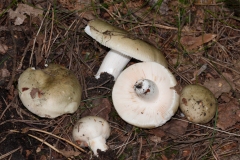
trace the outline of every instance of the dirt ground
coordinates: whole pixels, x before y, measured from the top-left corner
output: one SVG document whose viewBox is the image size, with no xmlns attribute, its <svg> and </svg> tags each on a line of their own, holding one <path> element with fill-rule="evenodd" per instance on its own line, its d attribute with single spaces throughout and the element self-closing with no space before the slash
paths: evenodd
<svg viewBox="0 0 240 160">
<path fill-rule="evenodd" d="M 240 159 L 240 12 L 240 0 L 227 1 L 227 6 L 224 1 L 176 0 L 150 1 L 138 0 L 126 1 L 120 0 L 116 1 L 106 0 L 93 1 L 87 0 L 79 2 L 75 0 L 49 0 L 45 1 L 35 0 L 2 0 L 0 7 L 0 159 L 23 160 L 61 160 L 68 159 L 77 160 L 94 159 L 111 160 L 115 159 L 124 160 L 144 160 L 197 159 L 201 160 L 210 159 L 236 160 Z M 214 117 L 211 121 L 205 124 L 196 124 L 188 121 L 179 108 L 173 117 L 165 125 L 151 129 L 144 129 L 130 125 L 121 119 L 113 106 L 111 93 L 115 82 L 112 76 L 106 73 L 102 74 L 100 79 L 93 78 L 109 49 L 94 40 L 84 32 L 84 28 L 91 19 L 101 19 L 113 25 L 128 31 L 130 35 L 143 40 L 159 49 L 165 57 L 168 63 L 168 67 L 175 77 L 180 90 L 190 84 L 198 84 L 206 87 L 213 93 L 217 101 L 218 108 Z M 56 63 L 69 68 L 77 77 L 83 89 L 81 103 L 77 111 L 72 114 L 66 114 L 53 119 L 41 118 L 26 109 L 19 98 L 17 87 L 19 75 L 30 66 L 41 70 L 45 64 Z M 108 121 L 111 127 L 111 133 L 107 141 L 109 148 L 106 152 L 99 151 L 99 157 L 94 156 L 88 147 L 80 149 L 72 144 L 72 127 L 79 118 L 89 115 L 97 115 Z M 132 58 L 127 67 L 139 61 Z"/>
</svg>

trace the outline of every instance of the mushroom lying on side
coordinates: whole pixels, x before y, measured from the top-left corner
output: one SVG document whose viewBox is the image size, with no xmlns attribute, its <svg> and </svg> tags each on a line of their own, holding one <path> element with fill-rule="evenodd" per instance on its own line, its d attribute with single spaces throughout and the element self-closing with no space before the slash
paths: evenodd
<svg viewBox="0 0 240 160">
<path fill-rule="evenodd" d="M 111 130 L 109 125 L 107 121 L 102 118 L 95 116 L 88 116 L 83 118 L 82 118 L 79 120 L 77 122 L 74 126 L 72 134 L 73 138 L 74 141 L 78 143 L 81 147 L 89 147 L 94 153 L 94 155 L 98 156 L 97 150 L 105 151 L 109 148 L 108 147 L 106 144 L 106 139 L 110 136 L 110 132 Z"/>
<path fill-rule="evenodd" d="M 98 79 L 101 73 L 106 72 L 114 76 L 115 80 L 119 75 L 120 73 L 132 57 L 139 60 L 144 61 L 153 61 L 161 64 L 167 68 L 167 62 L 165 58 L 161 52 L 155 47 L 139 39 L 133 38 L 135 37 L 130 37 L 130 34 L 122 29 L 113 26 L 99 19 L 96 19 L 89 22 L 85 29 L 85 32 L 94 39 L 103 45 L 111 49 L 107 54 L 102 63 L 95 77 Z"/>
<path fill-rule="evenodd" d="M 18 80 L 18 86 L 19 96 L 23 104 L 28 110 L 37 115 L 41 117 L 54 118 L 67 113 L 72 113 L 76 111 L 80 103 L 82 90 L 78 80 L 72 72 L 66 68 L 57 64 L 50 64 L 48 67 L 42 70 L 37 70 L 33 68 L 29 68 L 23 72 L 20 76 Z"/>
<path fill-rule="evenodd" d="M 198 85 L 188 85 L 184 87 L 180 95 L 180 108 L 189 121 L 196 123 L 206 123 L 210 121 L 214 116 L 216 112 L 217 107 L 217 103 L 215 98 L 212 92 L 206 88 L 202 86 Z"/>
<path fill-rule="evenodd" d="M 121 118 L 127 122 L 133 125 L 143 128 L 152 128 L 157 127 L 163 125 L 167 121 L 174 115 L 178 108 L 179 102 L 179 96 L 174 88 L 177 84 L 176 80 L 170 71 L 163 66 L 155 62 L 143 62 L 134 64 L 127 68 L 121 73 L 117 79 L 113 88 L 112 95 L 113 103 L 116 110 Z"/>
</svg>

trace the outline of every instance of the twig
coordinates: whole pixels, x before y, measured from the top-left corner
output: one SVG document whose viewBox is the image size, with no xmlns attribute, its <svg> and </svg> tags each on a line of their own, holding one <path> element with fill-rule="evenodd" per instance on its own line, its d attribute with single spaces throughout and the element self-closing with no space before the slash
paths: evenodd
<svg viewBox="0 0 240 160">
<path fill-rule="evenodd" d="M 12 105 L 13 101 L 15 101 L 16 97 L 18 96 L 18 94 L 16 95 L 15 96 L 11 102 L 7 105 L 7 104 L 6 100 L 2 97 L 2 98 L 4 101 L 4 102 L 6 105 L 7 106 L 1 114 L 0 119 L 0 121 L 7 110 L 8 110 L 11 105 Z"/>
<path fill-rule="evenodd" d="M 68 159 L 70 160 L 72 159 L 68 158 L 63 154 L 65 153 L 63 153 L 53 146 L 47 142 L 42 139 L 39 138 L 33 135 L 29 134 L 26 134 L 29 136 L 36 139 L 41 142 L 53 149 L 55 151 L 61 154 Z"/>
<path fill-rule="evenodd" d="M 138 156 L 137 160 L 141 160 L 141 156 L 142 146 L 142 137 L 140 137 L 140 143 L 139 141 L 140 144 Z"/>
<path fill-rule="evenodd" d="M 10 89 L 13 83 L 16 73 L 17 54 L 17 46 L 15 38 L 11 24 L 11 22 L 9 19 L 8 25 L 11 35 L 13 43 L 14 54 L 13 57 L 13 66 L 11 79 L 10 79 L 8 84 L 6 88 L 8 90 Z"/>
<path fill-rule="evenodd" d="M 33 45 L 31 54 L 29 62 L 29 66 L 33 65 L 32 64 L 32 60 L 34 52 L 35 45 L 37 37 L 38 36 L 40 32 L 44 21 L 49 12 L 50 8 L 50 4 L 48 8 L 48 9 L 45 15 L 42 20 L 41 24 L 39 28 L 33 41 Z"/>
<path fill-rule="evenodd" d="M 38 129 L 32 128 L 31 128 L 28 130 L 35 131 L 47 134 L 53 136 L 66 142 L 73 146 L 81 151 L 85 153 L 87 153 L 87 152 L 78 146 L 71 142 L 63 138 L 58 136 L 46 131 Z"/>
<path fill-rule="evenodd" d="M 172 117 L 174 118 L 171 119 L 181 120 L 180 121 L 186 122 L 197 125 L 198 126 L 210 129 L 216 131 L 227 134 L 233 136 L 235 136 L 240 137 L 240 134 L 237 134 L 225 131 L 211 127 L 199 124 L 194 123 L 189 121 L 177 118 Z"/>
<path fill-rule="evenodd" d="M 27 45 L 25 49 L 24 48 L 24 52 L 21 59 L 19 64 L 17 70 L 21 70 L 23 63 L 23 61 L 29 48 L 32 43 L 32 40 L 30 40 Z"/>
<path fill-rule="evenodd" d="M 20 145 L 19 147 L 5 154 L 0 156 L 0 160 L 2 160 L 8 156 L 12 154 L 22 148 L 21 147 Z"/>
<path fill-rule="evenodd" d="M 142 27 L 146 27 L 153 26 L 159 28 L 171 30 L 178 30 L 178 28 L 172 27 L 167 26 L 159 24 L 141 24 L 128 30 L 129 31 L 133 30 L 134 29 Z"/>
</svg>

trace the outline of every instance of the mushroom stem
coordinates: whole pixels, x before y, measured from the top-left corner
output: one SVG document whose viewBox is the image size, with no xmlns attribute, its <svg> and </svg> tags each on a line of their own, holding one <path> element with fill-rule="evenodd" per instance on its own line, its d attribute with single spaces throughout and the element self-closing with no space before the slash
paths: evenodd
<svg viewBox="0 0 240 160">
<path fill-rule="evenodd" d="M 125 55 L 119 52 L 114 50 L 110 50 L 105 57 L 96 75 L 95 76 L 96 79 L 100 78 L 100 74 L 106 72 L 110 74 L 114 77 L 114 80 L 116 80 L 120 73 L 124 68 L 130 60 L 132 58 L 130 57 Z"/>
<path fill-rule="evenodd" d="M 158 96 L 159 93 L 157 85 L 152 81 L 147 79 L 141 79 L 137 81 L 134 86 L 134 90 L 136 94 L 144 100 L 149 101 L 155 100 Z"/>
<path fill-rule="evenodd" d="M 94 155 L 98 155 L 97 150 L 100 149 L 101 151 L 105 151 L 109 148 L 108 147 L 106 144 L 106 139 L 101 136 L 97 137 L 93 139 L 90 139 L 88 143 L 89 143 L 89 146 L 94 153 Z"/>
</svg>

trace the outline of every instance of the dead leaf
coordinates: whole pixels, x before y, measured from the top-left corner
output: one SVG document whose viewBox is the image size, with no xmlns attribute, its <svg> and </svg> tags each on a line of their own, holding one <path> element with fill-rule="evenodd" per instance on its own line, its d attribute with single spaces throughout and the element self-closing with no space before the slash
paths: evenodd
<svg viewBox="0 0 240 160">
<path fill-rule="evenodd" d="M 155 136 L 150 136 L 149 139 L 155 143 L 160 143 L 162 141 L 161 137 L 156 136 L 154 135 Z"/>
<path fill-rule="evenodd" d="M 172 138 L 176 138 L 181 135 L 183 135 L 186 131 L 188 124 L 188 122 L 181 121 L 173 119 L 171 120 L 162 126 L 154 129 L 149 130 L 150 133 L 156 135 L 154 136 L 162 137 L 166 135 L 170 136 Z"/>
<path fill-rule="evenodd" d="M 93 109 L 91 110 L 87 110 L 84 112 L 82 114 L 83 118 L 85 116 L 98 116 L 106 120 L 110 119 L 109 118 L 109 114 L 111 111 L 112 104 L 111 103 L 107 98 L 103 98 L 101 99 L 96 99 L 92 101 Z"/>
<path fill-rule="evenodd" d="M 227 103 L 220 104 L 218 107 L 218 116 L 217 127 L 223 129 L 221 130 L 225 130 L 230 127 L 234 125 L 238 122 L 240 122 L 240 105 L 237 99 L 233 99 Z"/>
<path fill-rule="evenodd" d="M 235 85 L 232 83 L 231 82 L 231 78 L 229 77 L 224 77 L 229 81 L 224 80 L 226 79 L 220 78 L 215 79 L 207 80 L 204 82 L 204 86 L 210 90 L 214 95 L 217 99 L 222 93 L 227 93 L 231 91 L 231 88 L 230 83 L 234 89 Z"/>
<path fill-rule="evenodd" d="M 36 16 L 41 15 L 43 14 L 43 10 L 35 8 L 33 8 L 33 7 L 26 4 L 18 4 L 18 6 L 14 12 L 12 9 L 9 9 L 9 18 L 11 19 L 15 19 L 14 25 L 15 24 L 16 25 L 21 25 L 24 21 L 26 17 L 26 15 L 24 14 L 31 15 L 34 17 L 38 17 Z"/>
<path fill-rule="evenodd" d="M 77 151 L 72 150 L 68 150 L 62 149 L 63 150 L 59 150 L 64 156 L 68 158 L 68 157 L 75 156 L 73 157 L 78 156 L 82 153 L 81 152 L 76 150 Z"/>
<path fill-rule="evenodd" d="M 41 155 L 40 160 L 47 160 L 47 157 L 45 155 Z"/>
<path fill-rule="evenodd" d="M 207 64 L 203 64 L 205 65 L 202 65 L 200 69 L 196 70 L 193 75 L 194 76 L 191 80 L 191 81 L 195 81 L 197 77 L 198 76 L 204 71 L 207 69 Z"/>
<path fill-rule="evenodd" d="M 194 5 L 211 5 L 216 4 L 215 0 L 195 0 L 194 3 Z"/>
<path fill-rule="evenodd" d="M 185 36 L 181 37 L 180 41 L 183 46 L 184 46 L 187 51 L 189 51 L 193 50 L 202 45 L 205 43 L 206 43 L 214 39 L 217 36 L 214 34 L 204 34 L 198 37 L 189 36 Z"/>
<path fill-rule="evenodd" d="M 44 57 L 41 52 L 42 47 L 44 42 L 45 36 L 44 34 L 40 33 L 39 34 L 36 38 L 36 41 L 38 45 L 37 44 L 38 48 L 38 50 L 39 51 L 35 52 L 36 64 L 37 66 L 44 58 Z"/>
<path fill-rule="evenodd" d="M 0 42 L 0 52 L 1 54 L 5 54 L 8 49 L 8 46 L 4 44 L 1 44 Z"/>
<path fill-rule="evenodd" d="M 237 150 L 239 145 L 237 144 L 239 143 L 232 141 L 234 142 L 229 142 L 223 143 L 220 147 L 219 144 L 213 146 L 213 149 L 217 152 L 215 153 L 222 154 L 220 153 L 225 153 L 235 150 Z"/>
<path fill-rule="evenodd" d="M 189 148 L 184 148 L 182 152 L 182 157 L 189 157 L 189 156 L 191 153 L 191 149 Z"/>
<path fill-rule="evenodd" d="M 10 76 L 10 72 L 6 69 L 4 69 L 4 68 L 0 70 L 0 76 L 1 78 L 5 78 Z"/>
<path fill-rule="evenodd" d="M 91 0 L 86 0 L 82 1 L 78 0 L 58 0 L 59 3 L 64 7 L 71 11 L 80 11 L 76 13 L 78 14 L 78 15 L 89 20 L 95 19 L 94 12 L 95 11 L 87 10 L 85 9 L 88 8 L 92 5 L 92 4 Z M 84 9 L 84 13 L 83 11 Z"/>
<path fill-rule="evenodd" d="M 221 95 L 221 99 L 225 102 L 229 102 L 230 101 L 232 97 L 231 98 L 230 94 L 226 93 L 224 93 Z"/>
</svg>

